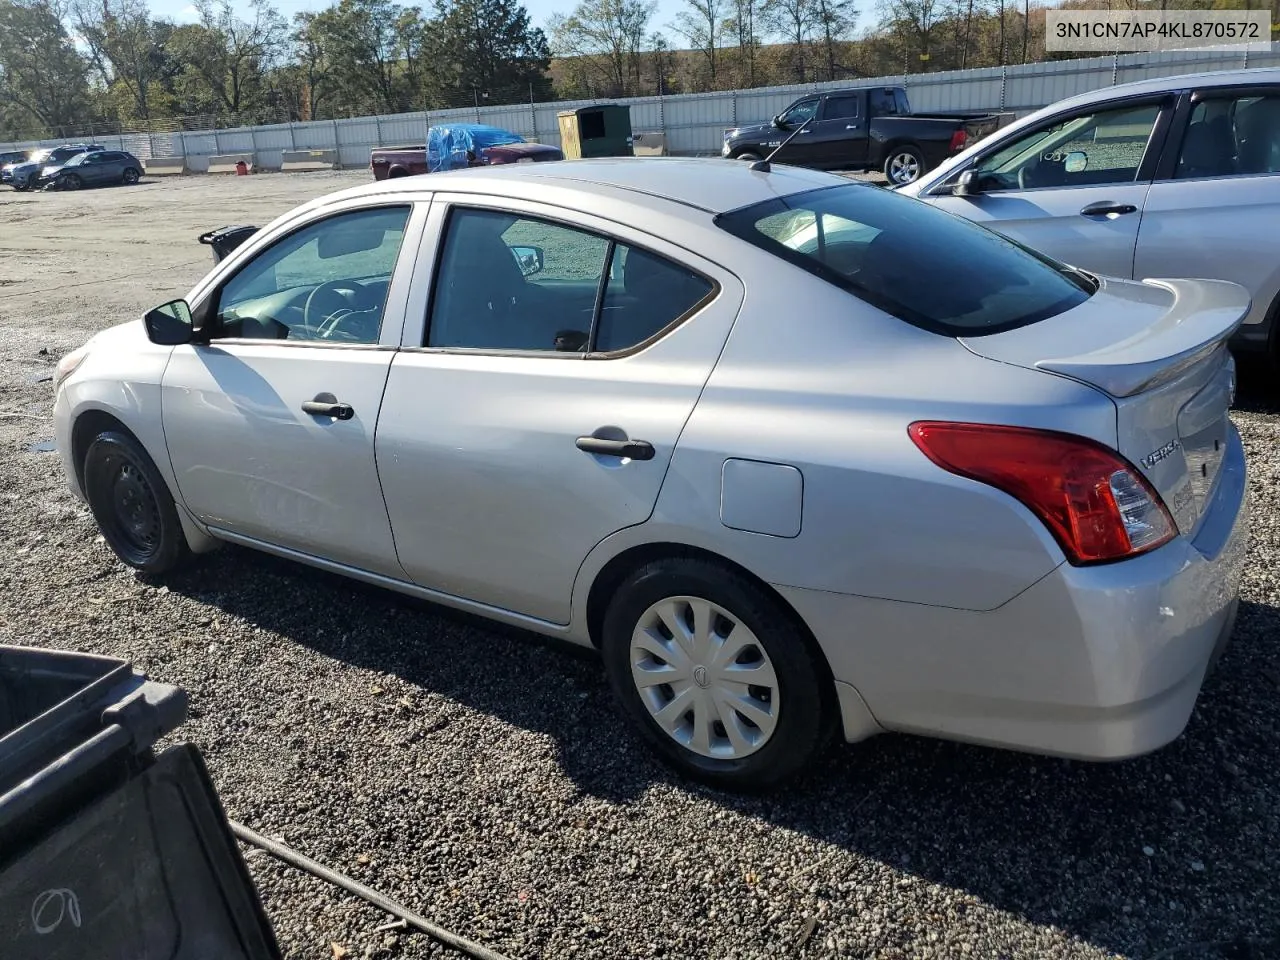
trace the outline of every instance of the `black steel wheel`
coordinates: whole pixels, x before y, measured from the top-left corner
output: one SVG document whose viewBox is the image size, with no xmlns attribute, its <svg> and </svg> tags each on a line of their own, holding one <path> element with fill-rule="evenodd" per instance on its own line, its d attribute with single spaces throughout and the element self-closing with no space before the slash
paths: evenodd
<svg viewBox="0 0 1280 960">
<path fill-rule="evenodd" d="M 150 457 L 136 440 L 124 432 L 104 431 L 93 440 L 85 453 L 83 474 L 85 494 L 105 540 L 122 562 L 145 573 L 156 575 L 168 572 L 186 559 L 189 550 L 172 496 Z"/>
</svg>

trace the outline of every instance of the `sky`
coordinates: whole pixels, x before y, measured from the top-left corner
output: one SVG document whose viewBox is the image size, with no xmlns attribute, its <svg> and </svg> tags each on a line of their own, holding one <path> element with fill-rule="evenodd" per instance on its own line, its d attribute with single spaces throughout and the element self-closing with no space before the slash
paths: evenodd
<svg viewBox="0 0 1280 960">
<path fill-rule="evenodd" d="M 576 0 L 523 0 L 534 24 L 545 28 L 548 19 L 557 12 L 569 13 L 576 4 Z M 180 22 L 194 22 L 196 18 L 195 9 L 188 0 L 150 0 L 149 4 L 154 15 Z M 650 32 L 664 32 L 675 42 L 674 32 L 668 26 L 685 6 L 680 0 L 658 0 L 658 8 L 650 24 Z M 291 19 L 294 13 L 305 10 L 323 8 L 329 4 L 323 0 L 274 0 L 275 5 L 287 19 Z M 248 8 L 246 3 L 236 3 L 242 9 Z M 861 2 L 855 5 L 861 9 L 867 5 Z M 407 4 L 410 0 L 399 0 Z"/>
</svg>

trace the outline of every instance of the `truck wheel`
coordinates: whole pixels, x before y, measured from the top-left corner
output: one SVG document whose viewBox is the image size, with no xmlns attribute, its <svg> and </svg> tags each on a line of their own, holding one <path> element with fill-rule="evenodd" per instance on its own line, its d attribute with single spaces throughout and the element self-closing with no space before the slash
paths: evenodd
<svg viewBox="0 0 1280 960">
<path fill-rule="evenodd" d="M 919 149 L 913 146 L 901 145 L 891 149 L 885 158 L 883 172 L 892 185 L 899 186 L 915 182 L 925 171 L 925 160 Z"/>
<path fill-rule="evenodd" d="M 735 159 L 747 162 L 755 162 L 762 159 L 761 155 L 752 151 L 744 151 L 735 155 Z"/>
</svg>

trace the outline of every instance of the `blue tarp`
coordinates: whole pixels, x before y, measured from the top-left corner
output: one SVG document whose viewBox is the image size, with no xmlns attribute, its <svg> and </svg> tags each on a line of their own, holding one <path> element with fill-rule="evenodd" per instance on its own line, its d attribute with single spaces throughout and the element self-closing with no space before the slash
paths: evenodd
<svg viewBox="0 0 1280 960">
<path fill-rule="evenodd" d="M 430 173 L 468 167 L 468 151 L 477 152 L 491 146 L 524 142 L 523 138 L 509 131 L 486 125 L 471 123 L 434 125 L 429 128 L 427 136 L 427 166 Z"/>
</svg>

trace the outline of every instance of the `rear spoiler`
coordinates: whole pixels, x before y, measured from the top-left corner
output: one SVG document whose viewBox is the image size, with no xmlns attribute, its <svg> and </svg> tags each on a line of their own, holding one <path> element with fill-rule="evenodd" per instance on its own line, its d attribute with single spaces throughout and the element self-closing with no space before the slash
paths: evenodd
<svg viewBox="0 0 1280 960">
<path fill-rule="evenodd" d="M 222 227 L 205 233 L 197 238 L 199 243 L 211 246 L 215 263 L 223 259 L 257 231 L 259 227 L 244 225 Z"/>
</svg>

